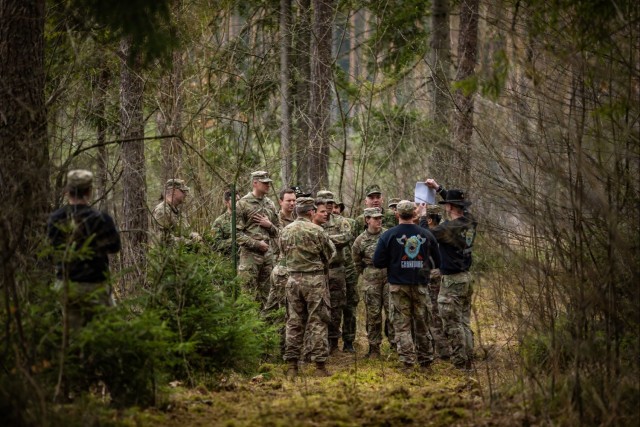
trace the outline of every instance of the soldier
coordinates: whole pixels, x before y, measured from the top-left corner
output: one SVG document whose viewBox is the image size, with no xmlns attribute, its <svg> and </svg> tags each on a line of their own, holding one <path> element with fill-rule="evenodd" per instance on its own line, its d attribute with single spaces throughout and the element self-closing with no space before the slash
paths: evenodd
<svg viewBox="0 0 640 427">
<path fill-rule="evenodd" d="M 328 355 L 328 323 L 330 319 L 329 291 L 325 274 L 330 260 L 336 253 L 335 247 L 321 227 L 310 222 L 316 210 L 313 198 L 301 197 L 296 200 L 297 221 L 284 228 L 281 234 L 281 244 L 289 277 L 286 286 L 287 315 L 286 326 L 286 336 L 284 360 L 288 363 L 287 378 L 292 379 L 298 375 L 298 362 L 301 357 L 303 343 L 306 335 L 310 360 L 316 363 L 316 373 L 321 376 L 330 376 L 325 366 Z"/>
<path fill-rule="evenodd" d="M 220 253 L 224 255 L 231 256 L 232 248 L 232 206 L 231 202 L 232 194 L 232 190 L 225 190 L 223 194 L 223 202 L 226 208 L 225 212 L 216 218 L 212 226 L 212 231 L 211 231 L 213 243 L 213 248 Z"/>
<path fill-rule="evenodd" d="M 261 308 L 265 307 L 270 290 L 270 276 L 274 261 L 273 256 L 272 240 L 278 236 L 279 219 L 274 204 L 267 196 L 272 181 L 266 171 L 256 171 L 251 173 L 252 191 L 247 194 L 236 203 L 236 220 L 237 240 L 240 247 L 240 260 L 238 270 L 238 274 L 245 289 L 253 295 L 256 301 L 260 302 Z"/>
<path fill-rule="evenodd" d="M 400 200 L 399 198 L 393 198 L 389 200 L 388 205 L 389 210 L 391 213 L 392 211 L 395 216 L 396 211 L 396 207 Z"/>
<path fill-rule="evenodd" d="M 161 202 L 155 207 L 152 213 L 153 223 L 157 242 L 164 244 L 179 243 L 190 245 L 201 241 L 202 239 L 198 233 L 191 231 L 188 219 L 185 213 L 181 210 L 181 206 L 184 202 L 190 190 L 182 179 L 169 179 L 165 184 L 163 192 L 160 198 Z"/>
<path fill-rule="evenodd" d="M 404 200 L 396 205 L 400 224 L 383 233 L 378 242 L 373 259 L 373 265 L 377 268 L 387 268 L 387 278 L 389 286 L 391 319 L 393 324 L 399 358 L 407 372 L 417 364 L 424 368 L 428 368 L 433 361 L 433 347 L 432 338 L 429 328 L 429 299 L 428 292 L 429 274 L 428 263 L 431 256 L 439 266 L 438 250 L 436 240 L 430 231 L 413 223 L 416 215 L 416 206 L 412 201 Z"/>
<path fill-rule="evenodd" d="M 345 264 L 346 302 L 343 311 L 343 326 L 342 330 L 343 348 L 344 352 L 356 353 L 352 343 L 355 341 L 357 329 L 357 307 L 359 303 L 358 282 L 358 274 L 353 261 L 351 252 L 353 240 L 343 248 Z M 344 203 L 334 200 L 333 216 L 340 218 L 348 222 L 353 231 L 355 224 L 355 220 L 342 216 L 345 207 Z"/>
<path fill-rule="evenodd" d="M 366 197 L 365 198 L 365 208 L 380 208 L 383 214 L 383 227 L 388 228 L 394 227 L 398 223 L 394 211 L 385 211 L 383 208 L 384 199 L 379 185 L 373 184 L 368 186 L 365 190 Z M 354 231 L 354 238 L 366 230 L 366 225 L 364 219 L 364 215 L 360 215 L 355 219 L 356 223 L 356 228 Z"/>
<path fill-rule="evenodd" d="M 328 220 L 323 226 L 329 237 L 336 247 L 337 253 L 335 257 L 331 259 L 329 267 L 329 288 L 331 299 L 331 321 L 329 325 L 329 340 L 330 352 L 332 353 L 338 349 L 338 343 L 341 333 L 341 326 L 343 314 L 343 310 L 346 303 L 346 278 L 344 252 L 342 249 L 348 246 L 352 239 L 351 228 L 348 222 L 341 217 L 332 215 L 334 201 L 334 197 L 333 193 L 327 190 L 322 190 L 317 193 L 317 197 L 325 199 L 328 213 Z M 348 341 L 343 343 L 347 351 L 354 352 L 353 345 L 353 341 Z M 346 320 L 351 323 L 351 318 Z"/>
<path fill-rule="evenodd" d="M 440 315 L 437 301 L 440 289 L 441 277 L 439 268 L 432 267 L 430 274 L 429 290 L 431 315 L 431 329 L 434 340 L 436 355 L 442 359 L 449 359 L 451 351 L 450 347 L 445 335 L 443 327 L 442 319 Z M 440 224 L 441 218 L 441 207 L 437 205 L 426 205 L 426 215 L 420 217 L 420 223 L 422 226 L 426 225 L 430 231 Z"/>
<path fill-rule="evenodd" d="M 464 191 L 456 189 L 446 190 L 433 179 L 427 179 L 424 184 L 433 189 L 444 199 L 438 204 L 444 204 L 445 212 L 450 219 L 431 229 L 438 242 L 441 261 L 440 268 L 442 279 L 438 300 L 439 313 L 442 318 L 444 331 L 451 347 L 451 361 L 457 368 L 465 370 L 471 369 L 474 342 L 470 324 L 471 301 L 473 292 L 473 286 L 472 277 L 469 271 L 472 263 L 472 250 L 476 233 L 477 221 L 466 209 L 472 203 L 466 200 Z"/>
<path fill-rule="evenodd" d="M 93 174 L 87 170 L 73 170 L 68 173 L 65 193 L 68 204 L 52 213 L 49 217 L 47 225 L 48 238 L 55 251 L 57 286 L 68 285 L 68 304 L 66 308 L 69 327 L 74 331 L 85 325 L 91 320 L 98 306 L 109 306 L 114 304 L 110 287 L 107 283 L 109 272 L 109 263 L 108 254 L 117 253 L 121 248 L 120 237 L 113 220 L 108 214 L 92 209 L 89 205 L 92 193 Z"/>
<path fill-rule="evenodd" d="M 393 331 L 389 318 L 389 288 L 386 269 L 380 269 L 373 266 L 373 257 L 379 238 L 385 230 L 382 226 L 382 214 L 380 208 L 366 208 L 364 214 L 367 225 L 367 230 L 357 237 L 352 248 L 352 256 L 357 272 L 362 278 L 362 287 L 365 299 L 367 336 L 369 344 L 369 351 L 366 357 L 377 359 L 380 355 L 380 347 L 382 340 L 382 310 L 385 314 L 385 330 L 391 346 L 395 346 Z"/>
</svg>

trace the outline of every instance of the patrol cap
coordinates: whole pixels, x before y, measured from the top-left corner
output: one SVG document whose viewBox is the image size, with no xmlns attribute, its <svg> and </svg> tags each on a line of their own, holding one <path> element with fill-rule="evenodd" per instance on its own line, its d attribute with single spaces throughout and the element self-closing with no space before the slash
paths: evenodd
<svg viewBox="0 0 640 427">
<path fill-rule="evenodd" d="M 401 199 L 397 198 L 391 198 L 388 203 L 388 207 L 391 208 L 397 206 Z"/>
<path fill-rule="evenodd" d="M 86 189 L 92 187 L 93 178 L 93 174 L 89 170 L 79 169 L 68 171 L 67 178 L 67 188 L 72 189 Z"/>
<path fill-rule="evenodd" d="M 451 204 L 456 205 L 462 207 L 471 206 L 472 202 L 465 200 L 465 191 L 458 189 L 450 189 L 452 190 L 447 190 L 446 199 L 438 202 L 440 204 Z"/>
<path fill-rule="evenodd" d="M 411 201 L 407 200 L 402 200 L 397 204 L 396 209 L 399 214 L 410 214 L 414 212 L 416 207 L 415 203 Z"/>
<path fill-rule="evenodd" d="M 296 200 L 296 209 L 301 212 L 306 212 L 310 210 L 316 209 L 315 201 L 313 198 L 309 197 L 298 197 Z"/>
<path fill-rule="evenodd" d="M 375 194 L 382 194 L 382 192 L 379 185 L 375 184 L 370 184 L 372 185 L 367 186 L 365 190 L 365 195 L 368 196 Z"/>
<path fill-rule="evenodd" d="M 426 208 L 426 214 L 429 215 L 435 214 L 440 215 L 442 214 L 442 210 L 441 206 L 437 205 L 427 205 Z"/>
<path fill-rule="evenodd" d="M 264 171 L 255 171 L 251 173 L 251 176 L 252 180 L 257 180 L 264 183 L 269 183 L 273 181 L 269 178 L 269 176 L 268 172 Z"/>
<path fill-rule="evenodd" d="M 383 216 L 382 212 L 380 208 L 375 207 L 373 208 L 365 208 L 364 211 L 364 216 L 367 217 L 371 217 L 375 218 Z"/>
<path fill-rule="evenodd" d="M 174 179 L 176 178 L 167 180 L 166 184 L 165 185 L 165 189 L 178 189 L 186 193 L 190 191 L 190 189 L 186 184 L 184 180 L 180 179 Z"/>
<path fill-rule="evenodd" d="M 319 198 L 325 199 L 325 201 L 331 203 L 335 203 L 335 198 L 334 193 L 328 190 L 321 190 L 317 192 L 316 197 Z"/>
</svg>

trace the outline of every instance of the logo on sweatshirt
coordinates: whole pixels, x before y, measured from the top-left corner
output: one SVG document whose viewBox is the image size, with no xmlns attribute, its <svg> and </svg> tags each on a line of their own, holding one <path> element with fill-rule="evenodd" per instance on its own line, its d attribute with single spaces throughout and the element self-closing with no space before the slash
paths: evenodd
<svg viewBox="0 0 640 427">
<path fill-rule="evenodd" d="M 418 235 L 408 237 L 404 235 L 400 238 L 396 238 L 397 242 L 404 247 L 404 254 L 401 260 L 401 268 L 423 268 L 423 259 L 420 253 L 421 246 L 426 240 L 426 238 Z"/>
</svg>

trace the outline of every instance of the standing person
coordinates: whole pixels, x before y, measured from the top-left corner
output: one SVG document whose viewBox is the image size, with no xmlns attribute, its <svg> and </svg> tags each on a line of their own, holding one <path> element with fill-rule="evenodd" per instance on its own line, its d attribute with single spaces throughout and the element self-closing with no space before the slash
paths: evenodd
<svg viewBox="0 0 640 427">
<path fill-rule="evenodd" d="M 372 184 L 365 188 L 365 201 L 364 199 L 365 208 L 380 208 L 383 214 L 383 227 L 388 229 L 397 225 L 397 220 L 394 212 L 390 210 L 385 211 L 384 207 L 384 198 L 380 186 L 376 184 Z M 354 238 L 361 234 L 366 228 L 366 226 L 363 214 L 355 218 L 356 226 L 354 233 Z"/>
<path fill-rule="evenodd" d="M 431 329 L 434 340 L 434 344 L 437 357 L 444 359 L 449 359 L 451 351 L 449 343 L 445 335 L 442 319 L 440 315 L 438 304 L 438 298 L 440 290 L 440 286 L 442 279 L 439 268 L 432 264 L 430 275 L 429 289 L 431 316 Z M 420 226 L 426 226 L 431 231 L 441 223 L 441 207 L 437 205 L 426 205 L 426 215 L 420 217 Z"/>
<path fill-rule="evenodd" d="M 198 233 L 192 232 L 190 226 L 186 213 L 182 211 L 181 207 L 185 201 L 190 190 L 183 179 L 168 179 L 165 184 L 163 192 L 160 198 L 161 202 L 152 210 L 153 224 L 157 242 L 163 245 L 179 243 L 190 245 L 201 241 L 202 239 Z"/>
<path fill-rule="evenodd" d="M 232 191 L 228 189 L 223 192 L 223 202 L 225 206 L 225 212 L 216 218 L 213 223 L 211 232 L 214 250 L 226 256 L 231 256 L 232 250 Z"/>
<path fill-rule="evenodd" d="M 367 208 L 364 212 L 367 229 L 357 237 L 352 247 L 352 256 L 357 272 L 361 276 L 366 310 L 366 325 L 369 350 L 366 357 L 377 359 L 380 355 L 380 346 L 382 342 L 382 315 L 383 309 L 385 314 L 385 330 L 391 346 L 395 347 L 393 328 L 390 324 L 389 299 L 389 287 L 386 268 L 376 268 L 373 264 L 373 258 L 379 238 L 385 230 L 382 226 L 382 211 L 378 208 Z"/>
<path fill-rule="evenodd" d="M 238 269 L 238 275 L 245 290 L 252 294 L 264 309 L 270 290 L 270 277 L 274 262 L 273 255 L 272 240 L 278 237 L 279 231 L 279 221 L 274 204 L 267 196 L 271 187 L 271 179 L 266 171 L 256 171 L 251 173 L 252 190 L 236 202 L 236 220 L 237 240 L 240 247 L 240 259 Z"/>
<path fill-rule="evenodd" d="M 445 212 L 450 219 L 431 229 L 438 242 L 441 261 L 440 268 L 442 279 L 438 300 L 439 313 L 442 318 L 444 331 L 451 347 L 451 361 L 456 367 L 466 370 L 471 368 L 474 342 L 470 324 L 471 301 L 473 292 L 473 286 L 472 277 L 469 271 L 472 263 L 472 249 L 476 234 L 477 221 L 466 209 L 472 204 L 466 199 L 464 190 L 454 189 L 446 190 L 433 179 L 427 179 L 424 184 L 433 189 L 444 199 L 438 202 L 444 205 Z"/>
<path fill-rule="evenodd" d="M 49 217 L 47 225 L 48 238 L 55 251 L 56 267 L 56 277 L 61 284 L 68 284 L 67 323 L 71 329 L 75 330 L 87 324 L 93 317 L 97 307 L 114 305 L 110 287 L 107 282 L 109 274 L 109 254 L 117 253 L 121 248 L 121 240 L 113 220 L 107 213 L 100 212 L 90 207 L 93 184 L 93 174 L 87 170 L 73 170 L 68 173 L 65 194 L 68 204 L 52 213 Z"/>
<path fill-rule="evenodd" d="M 429 328 L 429 299 L 428 292 L 429 274 L 428 263 L 431 256 L 439 266 L 438 248 L 434 236 L 426 229 L 414 224 L 416 213 L 416 206 L 412 201 L 404 200 L 396 205 L 400 224 L 383 233 L 378 242 L 373 259 L 373 265 L 377 268 L 387 268 L 387 279 L 389 283 L 391 320 L 393 324 L 399 358 L 407 370 L 413 369 L 416 364 L 426 368 L 433 362 L 433 347 L 432 338 Z"/>
<path fill-rule="evenodd" d="M 330 376 L 325 366 L 329 351 L 328 344 L 328 325 L 330 318 L 329 292 L 325 272 L 328 268 L 330 259 L 335 255 L 336 249 L 322 228 L 311 222 L 316 209 L 313 198 L 301 197 L 296 200 L 297 219 L 291 224 L 284 228 L 281 234 L 281 244 L 287 270 L 289 275 L 286 286 L 287 318 L 284 360 L 288 363 L 287 378 L 292 379 L 298 375 L 298 363 L 301 358 L 303 343 L 307 341 L 309 359 L 316 364 L 316 371 L 319 376 Z"/>
<path fill-rule="evenodd" d="M 390 212 L 393 212 L 394 216 L 396 212 L 396 207 L 398 203 L 399 203 L 401 199 L 397 198 L 391 198 L 388 203 L 388 207 Z"/>
<path fill-rule="evenodd" d="M 329 325 L 329 340 L 330 352 L 332 353 L 338 349 L 338 342 L 341 335 L 341 325 L 343 316 L 343 312 L 347 299 L 346 278 L 344 250 L 352 240 L 352 232 L 349 223 L 341 217 L 337 216 L 333 216 L 334 194 L 327 190 L 322 190 L 317 192 L 317 197 L 325 199 L 328 216 L 327 222 L 322 226 L 335 246 L 337 251 L 337 255 L 330 260 L 329 269 L 329 288 L 331 299 L 331 321 Z M 353 345 L 353 341 L 348 341 L 343 343 L 345 351 L 354 352 Z M 348 323 L 352 319 L 346 319 Z"/>
</svg>

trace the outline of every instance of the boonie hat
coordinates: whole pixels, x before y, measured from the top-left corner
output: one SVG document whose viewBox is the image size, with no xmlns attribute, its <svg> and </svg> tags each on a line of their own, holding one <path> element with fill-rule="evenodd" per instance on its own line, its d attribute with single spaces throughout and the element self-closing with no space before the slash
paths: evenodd
<svg viewBox="0 0 640 427">
<path fill-rule="evenodd" d="M 375 207 L 373 208 L 365 208 L 364 211 L 364 216 L 367 217 L 372 217 L 374 218 L 383 216 L 382 212 L 380 208 Z"/>
<path fill-rule="evenodd" d="M 402 200 L 397 204 L 396 209 L 398 213 L 403 214 L 409 214 L 414 212 L 416 208 L 416 206 L 414 202 L 407 200 Z"/>
<path fill-rule="evenodd" d="M 317 192 L 316 197 L 319 198 L 325 199 L 326 202 L 335 203 L 335 198 L 334 193 L 328 190 L 321 190 Z"/>
<path fill-rule="evenodd" d="M 269 178 L 269 176 L 268 172 L 264 171 L 255 171 L 251 173 L 251 176 L 252 180 L 257 180 L 264 183 L 269 183 L 273 181 Z"/>
<path fill-rule="evenodd" d="M 165 187 L 165 189 L 178 189 L 186 193 L 190 191 L 190 189 L 186 184 L 184 180 L 180 179 L 177 179 L 173 178 L 175 179 L 170 179 L 166 182 Z"/>
<path fill-rule="evenodd" d="M 93 174 L 89 170 L 79 169 L 68 171 L 67 178 L 67 187 L 73 189 L 84 189 L 92 187 L 93 178 Z"/>
<path fill-rule="evenodd" d="M 465 191 L 458 189 L 450 189 L 452 190 L 447 190 L 446 199 L 438 202 L 440 204 L 451 204 L 459 206 L 464 207 L 468 206 L 472 204 L 472 202 L 465 200 Z"/>
<path fill-rule="evenodd" d="M 373 194 L 381 194 L 382 192 L 379 185 L 375 184 L 373 184 L 366 187 L 365 191 L 365 195 L 368 196 L 372 195 Z"/>
</svg>

